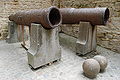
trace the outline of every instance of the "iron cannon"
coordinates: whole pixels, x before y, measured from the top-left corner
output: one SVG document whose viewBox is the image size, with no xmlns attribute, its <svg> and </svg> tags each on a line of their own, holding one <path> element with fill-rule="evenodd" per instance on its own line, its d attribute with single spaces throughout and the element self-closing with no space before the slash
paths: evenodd
<svg viewBox="0 0 120 80">
<path fill-rule="evenodd" d="M 9 31 L 9 35 L 7 41 L 7 42 L 12 43 L 17 42 L 21 42 L 22 40 L 22 45 L 27 51 L 28 60 L 28 64 L 34 69 L 36 69 L 40 67 L 53 62 L 58 61 L 61 59 L 61 50 L 59 42 L 59 35 L 58 26 L 61 24 L 62 20 L 62 16 L 58 8 L 54 6 L 52 6 L 52 7 L 44 9 L 36 9 L 28 11 L 23 11 L 15 13 L 17 14 L 11 15 L 9 17 L 10 22 L 8 22 Z M 28 37 L 29 38 L 25 40 L 26 37 Z M 25 26 L 30 26 L 28 27 L 23 27 Z M 27 28 L 29 29 L 26 29 Z"/>
<path fill-rule="evenodd" d="M 81 21 L 85 22 L 89 22 L 93 25 L 105 25 L 107 21 L 109 18 L 109 9 L 107 8 L 82 8 L 78 9 L 72 8 L 62 8 L 60 9 L 62 16 L 62 24 L 76 24 L 80 22 Z"/>
<path fill-rule="evenodd" d="M 109 9 L 107 8 L 82 8 L 78 9 L 72 8 L 61 8 L 60 11 L 62 15 L 62 24 L 74 24 L 78 24 L 79 26 L 78 37 L 76 42 L 76 46 L 75 50 L 78 55 L 84 55 L 90 52 L 96 51 L 96 47 L 97 45 L 96 43 L 97 39 L 96 41 L 97 26 L 95 25 L 105 25 L 107 22 L 109 18 Z M 69 25 L 68 26 L 68 27 L 64 27 L 64 28 L 68 28 L 69 29 Z M 67 35 L 67 32 L 66 33 Z"/>
<path fill-rule="evenodd" d="M 18 12 L 15 14 L 9 16 L 9 20 L 12 21 L 13 21 L 17 24 L 19 25 L 23 25 L 30 26 L 32 22 L 33 23 L 41 24 L 44 28 L 49 29 L 57 27 L 60 23 L 61 24 L 62 19 L 61 18 L 61 14 L 58 8 L 54 6 L 51 7 L 43 9 L 38 9 L 26 11 L 22 11 Z"/>
</svg>

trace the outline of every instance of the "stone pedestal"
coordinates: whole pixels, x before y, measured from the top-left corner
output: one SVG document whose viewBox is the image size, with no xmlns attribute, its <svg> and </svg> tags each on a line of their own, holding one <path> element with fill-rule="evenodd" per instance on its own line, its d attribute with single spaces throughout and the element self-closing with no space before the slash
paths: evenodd
<svg viewBox="0 0 120 80">
<path fill-rule="evenodd" d="M 88 53 L 92 51 L 95 51 L 96 49 L 96 26 L 92 26 L 89 22 L 80 22 L 79 33 L 78 40 L 76 42 L 76 53 L 80 54 L 81 55 L 87 54 Z"/>
<path fill-rule="evenodd" d="M 8 36 L 6 40 L 6 42 L 11 43 L 15 43 L 19 41 L 18 38 L 18 25 L 14 22 L 10 21 L 12 22 L 8 22 Z"/>
<path fill-rule="evenodd" d="M 26 33 L 25 28 L 27 28 L 23 26 L 25 25 L 19 25 L 12 21 L 10 22 L 8 22 L 8 36 L 6 40 L 6 42 L 11 43 L 21 42 L 22 44 L 26 41 L 28 40 L 28 35 Z M 28 27 L 28 26 L 27 25 L 27 27 Z"/>
<path fill-rule="evenodd" d="M 28 56 L 28 64 L 30 64 L 34 69 L 42 66 L 49 63 L 54 61 L 57 60 L 61 59 L 61 51 L 59 43 L 58 28 L 59 27 L 57 27 L 53 29 L 47 30 L 43 28 L 40 24 L 31 24 L 31 28 L 30 39 L 30 48 L 28 50 L 28 54 L 27 52 Z"/>
</svg>

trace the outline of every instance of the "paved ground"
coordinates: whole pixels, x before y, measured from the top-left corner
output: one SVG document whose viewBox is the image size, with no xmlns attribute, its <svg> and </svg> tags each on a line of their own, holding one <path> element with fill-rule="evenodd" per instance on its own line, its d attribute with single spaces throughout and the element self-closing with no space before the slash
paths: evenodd
<svg viewBox="0 0 120 80">
<path fill-rule="evenodd" d="M 90 80 L 84 76 L 83 73 L 82 68 L 82 64 L 85 59 L 82 57 L 77 56 L 74 52 L 66 48 L 62 47 L 62 60 L 51 65 L 52 66 L 47 66 L 37 70 L 31 70 L 27 63 L 27 56 L 26 52 L 21 46 L 19 43 L 9 44 L 4 41 L 0 41 L 0 80 Z M 101 53 L 100 55 L 106 56 L 109 62 L 108 66 L 105 72 L 104 73 L 100 73 L 94 80 L 120 80 L 120 54 L 116 53 L 100 47 L 98 45 L 97 50 L 100 54 Z"/>
</svg>

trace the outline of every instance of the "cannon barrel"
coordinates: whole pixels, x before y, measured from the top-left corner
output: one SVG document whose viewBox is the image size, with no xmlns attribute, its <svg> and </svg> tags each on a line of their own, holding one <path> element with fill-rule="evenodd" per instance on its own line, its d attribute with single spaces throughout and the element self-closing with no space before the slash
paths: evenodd
<svg viewBox="0 0 120 80">
<path fill-rule="evenodd" d="M 62 15 L 62 24 L 76 24 L 80 22 L 81 21 L 89 22 L 93 25 L 105 25 L 106 23 L 109 18 L 109 9 L 107 8 L 83 8 L 79 9 L 71 8 L 61 8 L 60 11 Z"/>
<path fill-rule="evenodd" d="M 38 9 L 26 11 L 22 11 L 18 12 L 15 14 L 9 16 L 9 20 L 12 21 L 13 21 L 17 24 L 19 25 L 23 25 L 30 26 L 32 22 L 33 23 L 41 24 L 44 28 L 49 29 L 51 29 L 57 27 L 60 23 L 61 25 L 62 20 L 61 16 L 62 18 L 62 16 L 58 8 L 54 6 L 51 7 L 43 9 Z"/>
</svg>

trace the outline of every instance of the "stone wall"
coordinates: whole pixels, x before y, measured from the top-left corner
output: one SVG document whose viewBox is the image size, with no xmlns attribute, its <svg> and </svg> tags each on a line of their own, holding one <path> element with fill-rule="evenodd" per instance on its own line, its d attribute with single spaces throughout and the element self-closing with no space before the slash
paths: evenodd
<svg viewBox="0 0 120 80">
<path fill-rule="evenodd" d="M 70 7 L 79 8 L 87 8 L 102 7 L 108 7 L 110 10 L 110 18 L 106 26 L 98 26 L 97 29 L 97 41 L 98 45 L 102 45 L 101 46 L 112 50 L 118 52 L 120 52 L 120 0 L 59 0 L 59 1 L 58 4 L 60 4 L 56 6 L 59 6 L 61 8 L 69 7 L 70 9 Z M 78 29 L 80 28 L 76 27 L 80 25 L 62 25 L 61 27 L 62 31 L 63 32 L 69 35 L 76 37 L 78 36 Z M 58 0 L 53 1 L 55 2 L 58 1 Z M 68 27 L 64 27 L 66 26 L 70 26 Z M 73 27 L 69 27 L 71 26 Z"/>
<path fill-rule="evenodd" d="M 98 42 L 97 43 L 102 46 L 106 48 L 108 48 L 114 51 L 120 52 L 119 46 L 120 44 L 120 0 L 0 0 L 0 39 L 6 39 L 8 31 L 7 28 L 8 17 L 9 15 L 21 10 L 27 10 L 34 9 L 45 8 L 50 6 L 52 5 L 50 4 L 55 5 L 61 8 L 66 7 L 82 8 L 95 7 L 108 7 L 110 10 L 110 18 L 107 25 L 105 26 L 98 26 L 97 29 L 98 30 L 97 37 Z M 67 25 L 63 25 L 61 28 L 63 32 L 69 35 L 76 37 L 78 36 L 78 29 L 80 29 L 76 26 L 80 26 L 75 24 L 76 25 L 69 25 L 68 24 L 69 28 L 64 27 Z M 71 26 L 73 27 L 70 27 Z"/>
<path fill-rule="evenodd" d="M 42 8 L 46 8 L 50 6 L 51 6 L 51 0 L 0 0 L 0 39 L 6 39 L 8 31 L 7 28 L 8 17 L 9 15 L 17 12 L 18 11 L 24 10 L 37 9 Z"/>
</svg>

